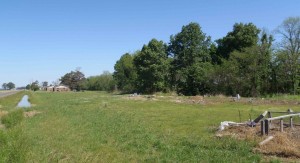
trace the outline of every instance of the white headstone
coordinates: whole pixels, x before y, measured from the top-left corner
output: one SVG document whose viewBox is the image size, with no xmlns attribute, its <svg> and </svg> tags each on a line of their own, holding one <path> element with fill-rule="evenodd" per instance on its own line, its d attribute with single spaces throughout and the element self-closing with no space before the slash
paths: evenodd
<svg viewBox="0 0 300 163">
<path fill-rule="evenodd" d="M 240 100 L 240 96 L 241 95 L 237 94 L 237 99 Z"/>
</svg>

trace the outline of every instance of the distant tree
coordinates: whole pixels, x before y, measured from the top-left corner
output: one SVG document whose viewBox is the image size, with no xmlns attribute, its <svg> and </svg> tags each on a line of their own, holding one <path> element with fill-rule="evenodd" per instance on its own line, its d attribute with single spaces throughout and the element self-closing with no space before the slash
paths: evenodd
<svg viewBox="0 0 300 163">
<path fill-rule="evenodd" d="M 237 51 L 241 52 L 244 48 L 249 47 L 251 47 L 257 44 L 258 40 L 258 35 L 260 31 L 254 24 L 250 23 L 246 24 L 240 23 L 236 23 L 233 27 L 233 31 L 229 32 L 228 32 L 226 36 L 222 38 L 217 40 L 218 47 L 216 52 L 218 57 L 220 57 L 216 60 L 220 61 L 220 58 L 228 59 L 229 58 L 229 54 L 233 52 L 233 51 Z"/>
<path fill-rule="evenodd" d="M 121 57 L 116 63 L 114 66 L 114 70 L 115 70 L 113 74 L 114 79 L 116 82 L 118 89 L 124 92 L 130 93 L 136 91 L 135 84 L 137 78 L 137 74 L 136 69 L 133 63 L 134 55 L 140 52 L 137 52 L 133 55 L 127 53 L 121 56 Z"/>
<path fill-rule="evenodd" d="M 282 37 L 282 40 L 280 44 L 280 47 L 277 53 L 278 65 L 282 65 L 281 67 L 285 69 L 286 73 L 286 79 L 288 79 L 285 84 L 292 86 L 291 88 L 291 92 L 295 95 L 298 87 L 299 87 L 300 79 L 299 75 L 300 75 L 299 65 L 300 63 L 300 17 L 290 17 L 283 21 L 283 23 L 277 28 L 276 32 Z"/>
<path fill-rule="evenodd" d="M 26 85 L 26 90 L 30 90 L 31 88 L 31 84 L 27 84 L 29 85 Z"/>
<path fill-rule="evenodd" d="M 5 91 L 7 88 L 7 83 L 3 83 L 2 86 L 2 87 Z"/>
<path fill-rule="evenodd" d="M 83 89 L 85 80 L 85 75 L 81 72 L 78 70 L 74 70 L 76 71 L 71 71 L 71 72 L 66 74 L 60 78 L 61 84 L 63 84 L 69 86 L 71 90 L 76 90 L 78 91 Z"/>
<path fill-rule="evenodd" d="M 211 62 L 211 58 L 209 48 L 211 44 L 210 37 L 207 37 L 206 34 L 202 32 L 199 24 L 195 23 L 191 23 L 186 26 L 183 26 L 181 32 L 171 37 L 169 48 L 169 55 L 173 56 L 174 60 L 172 64 L 173 68 L 172 69 L 173 79 L 177 92 L 186 95 L 191 95 L 204 94 L 209 91 L 208 86 L 210 82 L 208 78 L 209 78 L 212 68 Z"/>
<path fill-rule="evenodd" d="M 90 90 L 107 91 L 113 91 L 115 88 L 115 82 L 113 78 L 113 76 L 110 72 L 106 71 L 104 71 L 101 75 L 97 76 L 92 76 L 87 78 L 85 83 L 86 89 Z"/>
<path fill-rule="evenodd" d="M 15 88 L 15 84 L 11 82 L 10 82 L 6 84 L 8 90 L 9 89 L 10 91 L 10 89 L 14 89 Z"/>
<path fill-rule="evenodd" d="M 49 86 L 48 85 L 48 83 L 49 82 L 46 81 L 42 82 L 42 86 L 45 87 Z"/>
<path fill-rule="evenodd" d="M 134 65 L 136 66 L 137 74 L 137 79 L 136 83 L 139 90 L 139 92 L 148 93 L 153 93 L 159 91 L 165 91 L 169 89 L 169 80 L 170 74 L 169 70 L 170 68 L 170 61 L 167 55 L 167 45 L 162 42 L 164 41 L 159 41 L 155 39 L 153 39 L 147 44 L 149 45 L 144 45 L 140 53 L 137 54 L 134 58 Z"/>
<path fill-rule="evenodd" d="M 34 91 L 36 91 L 40 89 L 38 80 L 37 80 L 33 82 L 32 82 L 30 86 L 30 89 Z"/>
</svg>

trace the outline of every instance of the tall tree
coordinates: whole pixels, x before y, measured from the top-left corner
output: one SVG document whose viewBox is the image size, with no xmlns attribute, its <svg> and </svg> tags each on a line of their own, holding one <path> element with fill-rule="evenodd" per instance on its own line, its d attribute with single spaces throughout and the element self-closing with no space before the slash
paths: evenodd
<svg viewBox="0 0 300 163">
<path fill-rule="evenodd" d="M 36 91 L 40 89 L 38 80 L 37 80 L 33 82 L 32 82 L 30 86 L 30 89 L 34 91 Z"/>
<path fill-rule="evenodd" d="M 175 35 L 176 36 L 171 36 L 169 50 L 169 54 L 174 58 L 172 71 L 175 85 L 177 92 L 187 95 L 192 95 L 203 94 L 209 91 L 207 87 L 209 82 L 208 79 L 212 66 L 210 62 L 211 58 L 209 48 L 211 43 L 210 38 L 206 36 L 206 34 L 202 32 L 200 25 L 196 23 L 191 23 L 186 26 L 183 26 L 181 32 Z"/>
<path fill-rule="evenodd" d="M 300 55 L 300 17 L 290 17 L 283 21 L 283 22 L 278 28 L 276 31 L 278 34 L 282 36 L 282 40 L 280 44 L 280 48 L 278 53 L 280 56 L 278 57 L 284 58 L 283 63 L 280 63 L 286 66 L 286 74 L 290 81 L 290 85 L 292 85 L 292 91 L 295 95 L 297 90 L 299 86 L 299 79 L 298 75 L 300 72 L 299 73 Z"/>
<path fill-rule="evenodd" d="M 2 87 L 5 91 L 7 88 L 7 83 L 3 83 L 2 86 Z"/>
<path fill-rule="evenodd" d="M 48 85 L 48 83 L 49 82 L 46 81 L 42 82 L 42 86 L 45 87 L 49 86 Z"/>
<path fill-rule="evenodd" d="M 7 87 L 10 91 L 10 89 L 14 89 L 15 88 L 15 84 L 11 82 L 10 82 L 6 84 Z"/>
<path fill-rule="evenodd" d="M 164 91 L 168 90 L 169 86 L 168 84 L 170 74 L 169 76 L 170 61 L 167 55 L 167 45 L 162 42 L 164 41 L 159 41 L 155 39 L 153 39 L 147 44 L 149 45 L 144 45 L 140 53 L 137 54 L 134 59 L 134 65 L 136 66 L 137 74 L 137 86 L 140 92 L 149 93 L 151 93 L 159 91 Z"/>
<path fill-rule="evenodd" d="M 242 49 L 243 49 L 247 47 L 251 47 L 257 44 L 258 40 L 258 35 L 260 31 L 254 24 L 250 23 L 245 24 L 241 23 L 238 23 L 234 24 L 233 29 L 230 33 L 229 31 L 226 36 L 221 39 L 219 39 L 216 41 L 218 45 L 217 52 L 218 57 L 221 58 L 227 59 L 229 58 L 229 54 L 233 52 L 234 51 L 240 51 L 241 53 Z"/>
<path fill-rule="evenodd" d="M 76 90 L 78 91 L 83 89 L 85 79 L 85 75 L 81 72 L 78 70 L 74 70 L 76 71 L 72 71 L 66 74 L 60 78 L 61 84 L 63 84 L 69 86 L 71 90 Z"/>
<path fill-rule="evenodd" d="M 216 66 L 216 70 L 214 74 L 214 82 L 217 86 L 218 90 L 222 90 L 224 92 L 216 92 L 219 93 L 224 93 L 229 95 L 233 95 L 238 93 L 244 96 L 257 96 L 268 93 L 270 91 L 271 61 L 271 48 L 273 37 L 265 32 L 263 31 L 259 40 L 256 44 L 249 47 L 245 47 L 239 50 L 236 50 L 230 53 L 228 60 L 224 59 L 222 65 Z"/>
<path fill-rule="evenodd" d="M 124 92 L 130 93 L 131 92 L 136 91 L 135 85 L 136 77 L 137 79 L 136 69 L 133 63 L 133 60 L 134 56 L 128 53 L 122 55 L 120 59 L 118 60 L 114 66 L 114 70 L 113 76 L 117 84 L 118 88 L 119 89 Z M 140 52 L 135 52 L 138 53 Z"/>
</svg>

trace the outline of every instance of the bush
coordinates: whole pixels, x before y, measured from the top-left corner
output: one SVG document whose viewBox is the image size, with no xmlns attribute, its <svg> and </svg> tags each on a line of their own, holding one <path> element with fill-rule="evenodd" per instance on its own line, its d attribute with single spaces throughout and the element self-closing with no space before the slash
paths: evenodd
<svg viewBox="0 0 300 163">
<path fill-rule="evenodd" d="M 18 110 L 10 112 L 10 113 L 2 117 L 1 120 L 2 124 L 3 124 L 7 127 L 5 128 L 10 128 L 15 126 L 20 123 L 23 119 L 24 118 L 23 114 L 23 110 L 22 109 L 18 109 Z"/>
</svg>

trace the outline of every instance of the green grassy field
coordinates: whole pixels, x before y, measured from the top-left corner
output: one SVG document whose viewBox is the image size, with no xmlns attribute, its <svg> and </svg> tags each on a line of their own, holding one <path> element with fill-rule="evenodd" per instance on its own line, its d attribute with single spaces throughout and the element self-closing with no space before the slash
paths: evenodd
<svg viewBox="0 0 300 163">
<path fill-rule="evenodd" d="M 174 97 L 164 97 L 160 96 L 154 99 L 143 98 L 139 99 L 130 99 L 125 95 L 113 95 L 100 92 L 80 92 L 58 93 L 36 92 L 21 92 L 15 95 L 0 99 L 0 109 L 17 115 L 15 106 L 24 94 L 28 94 L 33 105 L 29 110 L 34 110 L 41 113 L 30 118 L 26 118 L 12 127 L 1 129 L 0 138 L 1 151 L 0 156 L 1 162 L 258 162 L 263 161 L 262 155 L 253 153 L 252 149 L 257 142 L 241 141 L 228 138 L 217 139 L 214 134 L 220 122 L 227 120 L 239 122 L 238 110 L 240 110 L 242 122 L 249 119 L 249 114 L 255 117 L 265 110 L 285 110 L 290 107 L 297 111 L 297 106 L 281 105 L 274 106 L 270 104 L 258 105 L 228 101 L 205 104 L 177 103 L 170 100 Z M 219 100 L 215 97 L 211 97 L 214 102 Z M 184 99 L 185 97 L 175 97 Z"/>
</svg>

